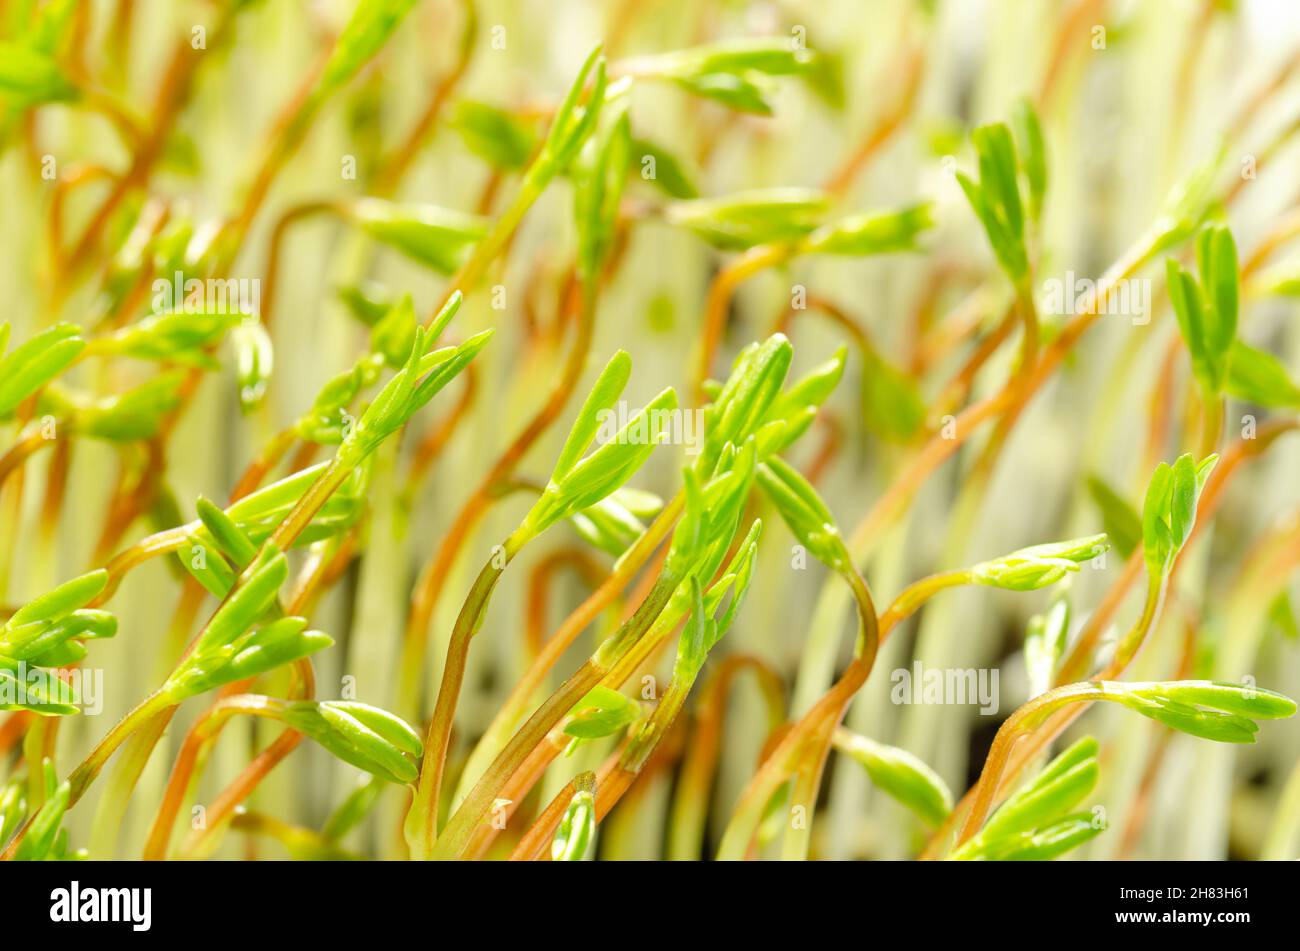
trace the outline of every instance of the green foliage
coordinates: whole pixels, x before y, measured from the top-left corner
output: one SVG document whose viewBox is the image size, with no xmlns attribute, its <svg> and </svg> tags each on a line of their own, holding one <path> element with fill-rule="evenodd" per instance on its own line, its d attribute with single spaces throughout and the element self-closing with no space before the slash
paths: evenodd
<svg viewBox="0 0 1300 951">
<path fill-rule="evenodd" d="M 415 339 L 418 322 L 416 317 L 413 299 L 407 294 L 391 307 L 385 315 L 372 326 L 370 337 L 371 352 L 381 355 L 388 366 L 395 368 L 403 367 L 409 358 Z"/>
<path fill-rule="evenodd" d="M 1071 572 L 1077 572 L 1081 564 L 1092 560 L 1108 550 L 1109 545 L 1106 534 L 1098 534 L 1061 542 L 1035 546 L 1017 551 L 997 559 L 981 563 L 966 570 L 972 583 L 1020 591 L 1036 590 L 1055 583 Z"/>
<path fill-rule="evenodd" d="M 354 284 L 349 284 L 338 287 L 335 292 L 351 314 L 365 326 L 372 327 L 381 319 L 390 312 L 395 302 L 384 286 L 374 281 L 361 281 Z"/>
<path fill-rule="evenodd" d="M 1194 375 L 1208 395 L 1219 395 L 1227 384 L 1229 360 L 1236 337 L 1238 317 L 1239 280 L 1236 247 L 1230 230 L 1226 226 L 1212 225 L 1201 231 L 1197 241 L 1197 275 L 1193 276 L 1172 257 L 1166 261 L 1169 295 L 1182 335 L 1190 353 Z"/>
<path fill-rule="evenodd" d="M 588 55 L 555 114 L 540 153 L 525 175 L 528 187 L 539 193 L 555 175 L 566 172 L 588 138 L 595 130 L 605 101 L 607 85 L 606 64 L 601 45 L 596 45 Z M 588 82 L 592 84 L 585 105 L 581 105 Z"/>
<path fill-rule="evenodd" d="M 310 738 L 335 756 L 377 777 L 398 784 L 412 784 L 418 775 L 418 760 L 423 752 L 423 745 L 418 734 L 403 719 L 376 707 L 352 701 L 296 701 L 285 705 L 281 718 L 287 724 Z"/>
<path fill-rule="evenodd" d="M 581 861 L 588 855 L 594 841 L 596 821 L 595 808 L 595 773 L 585 772 L 575 778 L 575 791 L 558 826 L 552 843 L 551 854 L 552 861 Z"/>
<path fill-rule="evenodd" d="M 861 392 L 863 419 L 868 429 L 884 439 L 894 442 L 908 442 L 920 432 L 925 423 L 927 408 L 916 379 L 889 363 L 873 350 L 864 355 Z"/>
<path fill-rule="evenodd" d="M 767 403 L 758 426 L 752 430 L 759 440 L 759 459 L 766 459 L 785 450 L 807 430 L 821 405 L 827 399 L 842 377 L 848 352 L 842 346 L 832 358 L 819 364 Z M 780 348 L 778 343 L 775 352 L 775 368 L 780 369 Z M 759 390 L 762 399 L 767 400 L 767 391 Z M 709 414 L 706 408 L 706 423 Z"/>
<path fill-rule="evenodd" d="M 1047 186 L 1048 176 L 1046 145 L 1037 113 L 1031 101 L 1023 98 L 1017 103 L 1013 117 L 1014 137 L 1020 157 L 1020 165 L 1027 187 L 1027 205 L 1030 220 L 1037 221 L 1040 217 Z"/>
<path fill-rule="evenodd" d="M 68 581 L 22 606 L 0 627 L 0 709 L 27 710 L 44 715 L 72 715 L 79 712 L 80 699 L 72 684 L 59 678 L 54 669 L 80 660 L 86 653 L 83 641 L 113 637 L 117 629 L 117 619 L 108 612 L 84 608 L 105 589 L 108 575 L 104 570 L 97 570 Z"/>
<path fill-rule="evenodd" d="M 570 520 L 580 536 L 597 548 L 619 558 L 639 539 L 646 529 L 643 519 L 652 518 L 662 507 L 662 500 L 655 495 L 625 486 L 590 507 L 574 514 Z"/>
<path fill-rule="evenodd" d="M 960 860 L 1047 860 L 1065 853 L 1099 834 L 1105 828 L 1090 813 L 1066 814 L 1092 792 L 1099 778 L 1097 740 L 1085 736 L 1057 756 L 1039 774 L 1005 802 L 975 836 L 952 854 L 952 858 Z"/>
<path fill-rule="evenodd" d="M 919 250 L 918 241 L 921 234 L 934 226 L 931 203 L 918 203 L 895 211 L 867 212 L 847 216 L 817 229 L 802 242 L 800 249 L 803 253 L 813 253 L 860 256 Z"/>
<path fill-rule="evenodd" d="M 0 103 L 25 108 L 44 103 L 72 100 L 78 96 L 77 86 L 52 57 L 26 44 L 0 42 Z"/>
<path fill-rule="evenodd" d="M 675 682 L 689 686 L 702 668 L 709 653 L 730 628 L 746 596 L 753 574 L 762 522 L 755 520 L 723 575 L 709 587 L 707 594 L 702 591 L 699 574 L 692 574 L 688 580 L 692 613 L 679 639 L 673 675 Z M 721 603 L 730 596 L 726 609 L 718 613 Z"/>
<path fill-rule="evenodd" d="M 261 405 L 266 396 L 274 365 L 274 349 L 269 333 L 259 321 L 244 320 L 232 328 L 230 335 L 235 355 L 235 365 L 241 411 L 247 414 Z"/>
<path fill-rule="evenodd" d="M 70 408 L 71 416 L 70 427 L 76 434 L 114 442 L 126 442 L 151 438 L 158 432 L 166 416 L 179 406 L 186 375 L 183 370 L 167 371 L 132 389 L 89 402 L 76 398 Z"/>
<path fill-rule="evenodd" d="M 919 758 L 903 749 L 879 743 L 864 736 L 841 731 L 836 740 L 838 747 L 865 768 L 873 784 L 914 813 L 930 827 L 939 827 L 953 809 L 953 796 L 940 776 Z"/>
<path fill-rule="evenodd" d="M 451 274 L 464 262 L 472 246 L 487 234 L 487 223 L 485 219 L 432 205 L 401 204 L 374 198 L 364 198 L 349 206 L 349 215 L 365 233 L 399 251 L 409 258 L 442 274 Z"/>
<path fill-rule="evenodd" d="M 746 346 L 737 357 L 730 376 L 704 410 L 704 443 L 694 465 L 697 474 L 707 479 L 715 472 L 718 461 L 727 446 L 740 447 L 753 435 L 761 438 L 764 457 L 780 451 L 811 422 L 810 409 L 834 387 L 842 368 L 822 366 L 814 371 L 816 376 L 791 388 L 792 396 L 782 402 L 781 388 L 788 373 L 793 353 L 789 340 L 783 334 L 774 334 L 765 341 Z"/>
<path fill-rule="evenodd" d="M 958 182 L 982 225 L 997 260 L 1014 285 L 1020 288 L 1028 276 L 1029 258 L 1025 243 L 1025 216 L 1019 181 L 1016 149 L 1010 130 L 1003 122 L 978 127 L 972 134 L 972 142 L 977 153 L 979 180 L 974 180 L 962 171 L 957 173 Z"/>
<path fill-rule="evenodd" d="M 676 394 L 672 388 L 666 389 L 633 415 L 616 433 L 591 453 L 583 457 L 614 412 L 616 402 L 626 385 L 631 373 L 631 357 L 620 349 L 610 360 L 596 381 L 574 422 L 544 491 L 520 526 L 526 535 L 533 538 L 558 521 L 593 506 L 620 488 L 645 462 L 665 433 L 670 413 L 677 408 Z"/>
<path fill-rule="evenodd" d="M 1103 682 L 1101 686 L 1120 703 L 1173 729 L 1201 738 L 1230 743 L 1254 743 L 1258 726 L 1253 719 L 1287 718 L 1296 714 L 1296 704 L 1289 697 L 1251 685 L 1206 681 L 1177 681 L 1162 683 L 1121 683 Z"/>
<path fill-rule="evenodd" d="M 794 468 L 776 456 L 758 467 L 758 482 L 800 543 L 820 561 L 837 572 L 851 570 L 851 558 L 841 537 L 833 516 L 812 485 Z"/>
<path fill-rule="evenodd" d="M 45 796 L 44 803 L 32 819 L 24 837 L 14 855 L 16 861 L 39 861 L 67 857 L 66 833 L 61 830 L 62 821 L 69 804 L 71 791 L 69 783 L 56 784 L 53 766 L 48 759 L 44 761 L 44 782 Z"/>
<path fill-rule="evenodd" d="M 247 569 L 242 583 L 235 586 L 200 634 L 191 652 L 181 661 L 163 686 L 161 693 L 173 703 L 228 683 L 255 676 L 329 646 L 333 639 L 317 631 L 306 631 L 306 619 L 295 617 L 277 617 L 257 626 L 270 612 L 278 613 L 277 594 L 288 575 L 287 560 L 273 545 L 267 544 Z M 218 527 L 217 534 L 227 539 L 227 531 Z M 234 548 L 247 543 L 245 539 L 234 543 Z"/>
<path fill-rule="evenodd" d="M 771 88 L 767 77 L 807 73 L 816 58 L 810 51 L 796 48 L 790 39 L 775 37 L 756 37 L 712 43 L 691 49 L 653 56 L 636 61 L 635 75 L 669 80 L 695 95 L 717 101 L 734 110 L 766 116 L 773 113 L 770 101 Z"/>
<path fill-rule="evenodd" d="M 1060 593 L 1045 614 L 1032 616 L 1029 623 L 1024 646 L 1024 658 L 1030 686 L 1029 691 L 1031 697 L 1041 694 L 1051 686 L 1067 644 L 1070 622 L 1070 603 L 1065 593 Z"/>
<path fill-rule="evenodd" d="M 648 181 L 671 198 L 682 200 L 690 200 L 699 197 L 699 191 L 694 182 L 694 177 L 679 157 L 659 144 L 640 137 L 633 137 L 629 153 L 629 160 L 637 177 Z M 653 175 L 647 177 L 646 171 L 651 167 L 646 160 L 653 160 Z"/>
<path fill-rule="evenodd" d="M 491 338 L 493 330 L 489 329 L 473 335 L 460 345 L 426 353 L 427 345 L 436 339 L 458 310 L 463 296 L 456 291 L 429 328 L 417 328 L 406 362 L 381 390 L 351 430 L 346 433 L 339 450 L 339 457 L 359 461 L 375 449 L 383 440 L 396 431 L 473 360 Z"/>
<path fill-rule="evenodd" d="M 758 245 L 794 241 L 816 232 L 830 206 L 826 193 L 809 189 L 777 188 L 738 193 L 720 198 L 692 200 L 671 205 L 668 210 L 668 221 L 687 228 L 716 247 L 726 250 L 743 250 Z M 825 240 L 835 242 L 829 234 Z"/>
<path fill-rule="evenodd" d="M 1197 504 L 1201 490 L 1219 457 L 1213 454 L 1195 465 L 1189 453 L 1178 458 L 1172 467 L 1163 462 L 1158 464 L 1149 482 L 1142 513 L 1142 534 L 1145 559 L 1149 574 L 1154 579 L 1164 578 L 1172 566 L 1173 561 L 1190 535 L 1195 523 Z"/>
<path fill-rule="evenodd" d="M 1233 341 L 1227 357 L 1227 373 L 1224 387 L 1227 393 L 1239 399 L 1264 406 L 1300 410 L 1300 387 L 1292 379 L 1284 363 L 1271 353 L 1251 346 L 1238 339 Z"/>
<path fill-rule="evenodd" d="M 642 711 L 638 703 L 617 690 L 598 685 L 588 692 L 586 696 L 574 706 L 563 730 L 566 735 L 581 739 L 594 739 L 614 735 L 641 717 Z"/>
<path fill-rule="evenodd" d="M 709 578 L 719 565 L 734 534 L 754 480 L 757 466 L 757 443 L 751 436 L 738 452 L 729 444 L 715 468 L 717 475 L 703 484 L 693 468 L 683 469 L 685 488 L 685 511 L 674 531 L 664 568 L 672 577 L 684 579 L 696 571 L 703 577 Z"/>
<path fill-rule="evenodd" d="M 10 325 L 6 322 L 0 322 L 0 422 L 11 417 L 18 405 L 55 377 L 74 361 L 86 346 L 79 327 L 71 324 L 60 324 L 41 332 L 6 354 L 5 347 L 9 339 Z"/>
<path fill-rule="evenodd" d="M 575 179 L 575 194 L 574 216 L 578 231 L 577 269 L 583 281 L 594 282 L 612 247 L 620 200 L 626 180 L 631 150 L 630 123 L 623 108 L 603 132 L 592 137 L 588 144 L 589 160 L 580 162 Z"/>
<path fill-rule="evenodd" d="M 166 312 L 149 316 L 93 344 L 94 352 L 157 361 L 169 361 L 212 369 L 218 364 L 206 351 L 220 341 L 228 332 L 242 321 L 243 317 L 239 312 L 215 313 Z"/>
<path fill-rule="evenodd" d="M 321 102 L 328 98 L 352 78 L 385 44 L 404 18 L 415 5 L 416 0 L 359 0 L 338 38 L 316 86 L 312 91 L 313 102 Z"/>
<path fill-rule="evenodd" d="M 454 125 L 469 149 L 482 159 L 502 170 L 515 171 L 525 168 L 537 149 L 540 141 L 533 124 L 520 119 L 508 111 L 486 103 L 470 100 L 463 100 L 456 105 Z"/>
<path fill-rule="evenodd" d="M 1136 548 L 1142 537 L 1142 523 L 1140 514 L 1116 491 L 1099 476 L 1090 476 L 1087 480 L 1087 486 L 1090 497 L 1099 510 L 1106 533 L 1113 547 L 1122 557 L 1127 558 Z"/>
<path fill-rule="evenodd" d="M 1225 139 L 1215 155 L 1192 168 L 1173 188 L 1167 197 L 1160 215 L 1153 226 L 1152 254 L 1157 254 L 1181 243 L 1195 233 L 1212 209 L 1213 186 L 1220 169 L 1225 164 L 1229 145 Z"/>
</svg>

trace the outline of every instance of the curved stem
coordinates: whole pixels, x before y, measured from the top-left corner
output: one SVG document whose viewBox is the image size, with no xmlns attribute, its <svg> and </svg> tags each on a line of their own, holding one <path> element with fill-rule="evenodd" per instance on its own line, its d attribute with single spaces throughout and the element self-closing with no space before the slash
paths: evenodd
<svg viewBox="0 0 1300 951">
<path fill-rule="evenodd" d="M 737 675 L 748 668 L 753 670 L 764 698 L 768 716 L 769 737 L 785 719 L 785 699 L 780 678 L 776 671 L 756 656 L 735 654 L 725 657 L 712 677 L 701 690 L 695 731 L 687 744 L 670 815 L 666 857 L 671 861 L 696 861 L 701 858 L 709 800 L 720 752 L 727 700 Z"/>
<path fill-rule="evenodd" d="M 451 818 L 431 853 L 435 858 L 453 858 L 459 856 L 468 843 L 477 823 L 483 821 L 500 790 L 536 746 L 544 740 L 547 734 L 591 688 L 600 683 L 617 661 L 649 631 L 680 583 L 680 579 L 665 573 L 660 575 L 650 593 L 627 622 L 529 718 L 490 765 Z"/>
<path fill-rule="evenodd" d="M 441 790 L 455 712 L 464 678 L 471 640 L 482 625 L 491 595 L 505 568 L 528 538 L 516 532 L 502 547 L 500 556 L 494 555 L 480 571 L 461 609 L 452 632 L 434 711 L 428 731 L 415 800 L 411 806 L 412 828 L 412 846 L 417 855 L 427 855 L 436 837 Z"/>
</svg>

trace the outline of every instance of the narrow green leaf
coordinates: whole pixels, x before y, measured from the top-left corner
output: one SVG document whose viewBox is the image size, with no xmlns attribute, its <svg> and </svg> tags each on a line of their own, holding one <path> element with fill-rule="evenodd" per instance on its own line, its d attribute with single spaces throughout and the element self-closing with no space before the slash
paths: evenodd
<svg viewBox="0 0 1300 951">
<path fill-rule="evenodd" d="M 1271 353 L 1252 347 L 1240 340 L 1234 340 L 1229 351 L 1226 386 L 1226 391 L 1236 398 L 1263 406 L 1291 409 L 1300 408 L 1300 387 L 1291 378 L 1285 364 Z"/>
<path fill-rule="evenodd" d="M 451 274 L 463 263 L 473 245 L 487 235 L 487 223 L 485 219 L 432 205 L 399 204 L 374 198 L 364 198 L 351 205 L 350 215 L 368 235 L 394 248 L 413 260 L 444 274 Z"/>
<path fill-rule="evenodd" d="M 838 734 L 835 742 L 841 749 L 865 768 L 874 785 L 914 813 L 932 828 L 940 826 L 952 810 L 953 802 L 952 794 L 940 776 L 922 760 L 905 750 L 879 743 L 862 736 L 842 731 L 843 740 Z"/>
<path fill-rule="evenodd" d="M 463 100 L 457 106 L 453 123 L 468 148 L 482 159 L 503 170 L 518 170 L 524 168 L 537 150 L 540 141 L 533 123 L 522 120 L 506 110 L 479 101 Z"/>
<path fill-rule="evenodd" d="M 1142 538 L 1142 527 L 1141 516 L 1127 501 L 1099 476 L 1089 476 L 1087 480 L 1088 493 L 1101 514 L 1105 531 L 1113 547 L 1122 557 L 1127 558 L 1135 549 Z"/>
<path fill-rule="evenodd" d="M 742 250 L 761 244 L 794 241 L 816 231 L 829 207 L 829 198 L 825 193 L 809 189 L 778 188 L 738 193 L 720 198 L 678 202 L 668 207 L 668 221 L 687 228 L 717 247 L 729 250 Z"/>
</svg>

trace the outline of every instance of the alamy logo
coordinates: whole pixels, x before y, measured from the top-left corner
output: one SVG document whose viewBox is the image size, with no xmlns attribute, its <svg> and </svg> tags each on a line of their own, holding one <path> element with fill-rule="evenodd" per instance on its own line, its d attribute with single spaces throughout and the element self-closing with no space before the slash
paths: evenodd
<svg viewBox="0 0 1300 951">
<path fill-rule="evenodd" d="M 911 669 L 899 668 L 891 673 L 891 701 L 896 704 L 979 705 L 981 714 L 988 715 L 997 713 L 999 709 L 999 669 L 924 668 L 919 660 L 914 662 Z"/>
<path fill-rule="evenodd" d="M 42 705 L 53 699 L 75 705 L 84 715 L 98 715 L 103 709 L 103 670 L 98 668 L 83 668 L 47 669 L 28 665 L 21 660 L 13 670 L 0 670 L 0 706 Z"/>
<path fill-rule="evenodd" d="M 596 415 L 599 424 L 598 437 L 601 444 L 612 442 L 635 445 L 645 445 L 655 441 L 655 433 L 659 434 L 658 442 L 684 446 L 688 455 L 698 454 L 702 447 L 704 436 L 704 409 L 653 409 L 644 415 L 639 415 L 624 402 L 620 402 L 612 408 L 602 410 Z"/>
<path fill-rule="evenodd" d="M 1097 283 L 1089 278 L 1078 278 L 1073 270 L 1066 272 L 1063 278 L 1051 278 L 1043 282 L 1041 305 L 1043 312 L 1055 316 L 1076 316 L 1090 311 L 1100 316 L 1129 317 L 1135 326 L 1149 323 L 1151 315 L 1151 280 L 1143 278 L 1131 278 L 1118 281 L 1100 304 L 1096 301 Z"/>
<path fill-rule="evenodd" d="M 66 923 L 87 922 L 94 923 L 129 922 L 136 932 L 148 931 L 151 926 L 151 888 L 81 888 L 79 882 L 74 879 L 68 888 L 56 888 L 51 893 L 50 919 L 54 922 Z"/>
<path fill-rule="evenodd" d="M 183 272 L 177 271 L 171 280 L 159 278 L 152 282 L 153 297 L 151 303 L 153 313 L 216 314 L 241 314 L 250 315 L 260 313 L 260 279 L 254 278 L 205 279 L 185 278 Z"/>
</svg>

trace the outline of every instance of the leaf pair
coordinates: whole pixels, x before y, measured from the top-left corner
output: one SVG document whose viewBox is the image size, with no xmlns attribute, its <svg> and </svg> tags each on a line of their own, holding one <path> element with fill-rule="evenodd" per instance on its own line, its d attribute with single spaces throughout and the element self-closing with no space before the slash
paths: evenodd
<svg viewBox="0 0 1300 951">
<path fill-rule="evenodd" d="M 179 406 L 187 374 L 185 370 L 178 369 L 163 373 L 127 391 L 95 400 L 54 392 L 54 386 L 45 391 L 41 409 L 68 416 L 71 430 L 80 435 L 115 442 L 126 442 L 150 439 L 157 434 L 167 415 Z"/>
<path fill-rule="evenodd" d="M 1020 591 L 1036 590 L 1057 582 L 1069 573 L 1078 571 L 1080 565 L 1104 553 L 1110 547 L 1105 533 L 1070 540 L 1025 548 L 999 558 L 972 566 L 967 571 L 971 583 Z"/>
<path fill-rule="evenodd" d="M 683 581 L 693 573 L 709 579 L 720 565 L 734 536 L 754 482 L 757 466 L 757 440 L 751 435 L 739 451 L 728 443 L 716 466 L 717 475 L 703 485 L 694 468 L 683 469 L 685 502 L 683 515 L 674 530 L 665 562 L 665 573 Z M 685 589 L 679 588 L 676 596 L 683 596 Z"/>
<path fill-rule="evenodd" d="M 1166 266 L 1169 295 L 1182 336 L 1189 349 L 1194 374 L 1206 395 L 1217 396 L 1223 392 L 1228 381 L 1229 364 L 1237 331 L 1239 300 L 1239 279 L 1236 247 L 1231 231 L 1224 225 L 1211 225 L 1202 230 L 1197 239 L 1197 275 L 1193 276 L 1174 258 L 1167 259 Z"/>
<path fill-rule="evenodd" d="M 462 100 L 457 105 L 452 124 L 470 150 L 483 160 L 502 170 L 515 171 L 525 167 L 537 149 L 539 140 L 534 125 L 505 110 L 489 104 L 472 100 Z"/>
<path fill-rule="evenodd" d="M 684 201 L 669 206 L 667 214 L 669 222 L 685 227 L 715 247 L 725 250 L 745 250 L 759 245 L 792 242 L 811 234 L 820 226 L 830 206 L 829 195 L 818 190 L 795 188 L 776 188 L 742 192 L 719 198 Z"/>
<path fill-rule="evenodd" d="M 574 779 L 575 791 L 558 826 L 552 842 L 551 857 L 553 861 L 581 861 L 586 857 L 594 841 L 596 824 L 595 793 L 596 776 L 591 772 L 584 772 Z"/>
<path fill-rule="evenodd" d="M 1032 110 L 1023 107 L 1017 119 L 1022 131 L 1024 157 L 1022 166 L 1011 131 L 1005 123 L 988 124 L 975 129 L 971 136 L 978 163 L 978 182 L 959 170 L 957 177 L 959 184 L 982 225 L 999 265 L 1017 288 L 1021 287 L 1028 278 L 1029 260 L 1025 237 L 1026 203 L 1021 194 L 1020 177 L 1022 170 L 1028 183 L 1030 212 L 1035 215 L 1040 208 L 1046 181 L 1046 171 L 1041 132 Z"/>
<path fill-rule="evenodd" d="M 776 188 L 737 193 L 719 198 L 682 201 L 668 207 L 668 221 L 685 227 L 721 250 L 746 250 L 759 245 L 790 244 L 791 254 L 829 254 L 847 256 L 860 256 L 917 250 L 919 236 L 934 225 L 930 203 L 918 203 L 894 211 L 856 213 L 825 224 L 831 197 L 823 191 L 797 188 Z"/>
<path fill-rule="evenodd" d="M 595 547 L 618 558 L 631 548 L 646 530 L 643 520 L 654 517 L 662 508 L 663 502 L 656 495 L 624 486 L 594 505 L 571 516 L 571 521 L 580 536 Z"/>
<path fill-rule="evenodd" d="M 933 206 L 927 202 L 912 205 L 893 211 L 861 213 L 850 215 L 822 226 L 807 236 L 799 245 L 799 253 L 862 256 L 918 250 L 918 240 L 921 234 L 934 226 Z"/>
<path fill-rule="evenodd" d="M 798 471 L 778 457 L 774 457 L 758 467 L 758 483 L 801 544 L 820 561 L 837 572 L 851 570 L 851 558 L 840 534 L 833 515 L 813 487 Z"/>
<path fill-rule="evenodd" d="M 731 374 L 704 409 L 704 441 L 694 465 L 695 473 L 706 480 L 715 473 L 718 461 L 726 446 L 740 446 L 766 426 L 772 424 L 762 441 L 763 457 L 780 451 L 810 424 L 817 407 L 838 381 L 842 368 L 823 366 L 795 387 L 799 392 L 781 401 L 781 391 L 793 357 L 792 347 L 784 334 L 774 334 L 762 343 L 753 343 L 743 349 L 735 360 Z"/>
<path fill-rule="evenodd" d="M 205 626 L 190 654 L 181 662 L 164 685 L 162 692 L 174 703 L 222 685 L 258 675 L 315 652 L 334 642 L 322 632 L 306 630 L 307 621 L 299 617 L 279 617 L 257 626 L 269 612 L 278 612 L 277 595 L 288 574 L 287 559 L 269 543 L 247 569 L 245 581 L 237 586 Z M 232 524 L 216 532 L 226 542 L 228 554 L 238 563 L 248 557 L 250 544 L 245 535 L 240 541 L 229 536 Z"/>
<path fill-rule="evenodd" d="M 368 235 L 400 252 L 413 260 L 442 274 L 451 274 L 463 263 L 471 247 L 486 235 L 488 229 L 486 219 L 427 204 L 403 204 L 375 198 L 363 198 L 348 206 L 349 217 Z"/>
<path fill-rule="evenodd" d="M 573 707 L 563 729 L 564 734 L 579 740 L 590 740 L 614 735 L 641 717 L 643 712 L 640 704 L 619 691 L 602 685 L 597 685 Z"/>
<path fill-rule="evenodd" d="M 803 73 L 810 70 L 816 58 L 811 51 L 797 47 L 792 38 L 758 37 L 723 41 L 637 60 L 631 67 L 635 75 L 670 80 L 695 95 L 714 100 L 738 111 L 767 116 L 773 112 L 769 99 L 770 90 L 766 77 Z"/>
<path fill-rule="evenodd" d="M 1100 833 L 1105 826 L 1088 812 L 1069 814 L 1095 787 L 1099 777 L 1097 740 L 1085 736 L 1057 756 L 1034 779 L 1006 801 L 973 838 L 953 852 L 952 858 L 958 860 L 1049 860 L 1067 852 Z"/>
<path fill-rule="evenodd" d="M 1119 683 L 1103 682 L 1099 685 L 1108 693 L 1117 694 L 1112 698 L 1126 706 L 1175 730 L 1218 742 L 1253 743 L 1258 729 L 1254 719 L 1288 718 L 1296 713 L 1296 703 L 1284 695 L 1250 685 L 1208 681 L 1177 681 L 1161 683 Z"/>
<path fill-rule="evenodd" d="M 271 338 L 264 325 L 258 321 L 245 319 L 233 327 L 229 336 L 234 350 L 236 374 L 241 411 L 246 414 L 261 405 L 267 392 L 274 365 L 274 350 Z"/>
<path fill-rule="evenodd" d="M 538 193 L 545 188 L 552 178 L 568 169 L 595 128 L 605 101 L 607 87 L 606 62 L 599 43 L 588 55 L 555 114 L 540 153 L 526 173 L 527 186 Z M 589 80 L 592 86 L 584 105 L 580 105 Z"/>
<path fill-rule="evenodd" d="M 379 392 L 340 446 L 339 457 L 358 461 L 368 455 L 386 438 L 398 429 L 474 359 L 492 336 L 493 330 L 489 329 L 474 335 L 458 346 L 442 348 L 426 354 L 425 348 L 440 335 L 460 307 L 462 296 L 457 290 L 427 329 L 418 327 L 405 364 Z"/>
<path fill-rule="evenodd" d="M 218 365 L 205 349 L 215 344 L 245 318 L 240 312 L 220 313 L 167 312 L 149 316 L 106 337 L 94 341 L 91 346 L 93 352 L 156 361 L 168 361 L 212 369 Z"/>
<path fill-rule="evenodd" d="M 61 679 L 53 669 L 79 661 L 86 653 L 84 640 L 113 637 L 117 629 L 117 619 L 108 612 L 83 608 L 102 592 L 107 582 L 107 572 L 98 570 L 68 581 L 18 609 L 0 629 L 0 709 L 27 710 L 44 715 L 72 715 L 78 713 L 80 700 L 73 686 Z"/>
<path fill-rule="evenodd" d="M 5 353 L 10 334 L 10 323 L 0 321 L 0 421 L 10 418 L 21 403 L 55 377 L 74 361 L 86 345 L 79 328 L 71 324 L 59 324 L 37 334 L 10 352 Z"/>
<path fill-rule="evenodd" d="M 922 760 L 903 749 L 879 743 L 866 737 L 841 729 L 835 735 L 835 746 L 865 768 L 873 784 L 914 813 L 928 825 L 935 828 L 940 826 L 952 810 L 953 798 L 949 789 L 940 776 Z"/>
<path fill-rule="evenodd" d="M 340 34 L 322 72 L 320 79 L 312 91 L 312 102 L 319 103 L 330 97 L 354 75 L 381 49 L 415 4 L 416 0 L 360 0 Z"/>
<path fill-rule="evenodd" d="M 631 357 L 621 349 L 614 355 L 598 377 L 574 422 L 542 494 L 521 524 L 522 532 L 533 538 L 556 522 L 595 505 L 617 490 L 643 465 L 665 434 L 677 405 L 676 393 L 672 388 L 665 389 L 592 452 L 583 457 L 600 431 L 612 428 L 611 422 L 617 419 L 616 404 L 630 377 Z"/>
<path fill-rule="evenodd" d="M 1214 453 L 1196 465 L 1189 453 L 1178 458 L 1172 467 L 1162 462 L 1158 464 L 1149 482 L 1142 512 L 1142 535 L 1145 559 L 1149 574 L 1154 581 L 1163 578 L 1172 567 L 1173 561 L 1190 535 L 1195 523 L 1197 505 L 1201 491 L 1219 457 Z"/>
<path fill-rule="evenodd" d="M 62 821 L 70 802 L 71 788 L 68 781 L 58 785 L 51 760 L 46 759 L 43 764 L 44 802 L 31 821 L 14 855 L 15 861 L 38 861 L 71 858 L 84 858 L 84 853 L 74 855 L 69 851 L 67 833 L 62 827 Z"/>
<path fill-rule="evenodd" d="M 288 725 L 307 736 L 338 758 L 383 779 L 400 784 L 412 784 L 419 776 L 418 761 L 423 752 L 423 745 L 418 734 L 402 719 L 379 708 L 352 701 L 297 701 L 286 704 L 279 718 Z"/>
<path fill-rule="evenodd" d="M 1058 595 L 1046 613 L 1034 616 L 1030 619 L 1024 645 L 1024 660 L 1028 677 L 1030 698 L 1037 696 L 1051 687 L 1068 641 L 1071 611 L 1068 597 L 1063 593 Z"/>
<path fill-rule="evenodd" d="M 734 621 L 752 582 L 762 524 L 757 518 L 740 544 L 725 573 L 704 592 L 701 587 L 700 574 L 692 574 L 688 580 L 692 613 L 679 639 L 673 674 L 673 681 L 687 690 L 702 668 L 709 653 L 727 632 Z M 723 602 L 729 597 L 726 608 L 719 613 Z"/>
<path fill-rule="evenodd" d="M 603 133 L 593 137 L 588 145 L 589 159 L 580 163 L 574 184 L 574 213 L 578 234 L 577 271 L 584 282 L 592 282 L 597 278 L 612 246 L 621 196 L 626 182 L 631 151 L 631 135 L 630 124 L 624 107 Z"/>
<path fill-rule="evenodd" d="M 269 538 L 310 487 L 328 467 L 330 463 L 322 463 L 296 473 L 243 497 L 223 510 L 202 496 L 195 504 L 200 517 L 177 554 L 183 567 L 214 596 L 223 599 L 233 586 L 238 572 L 247 566 L 258 547 Z M 371 467 L 364 462 L 355 468 L 316 513 L 311 522 L 294 540 L 294 547 L 305 546 L 335 535 L 354 524 L 366 509 L 366 494 Z"/>
</svg>

